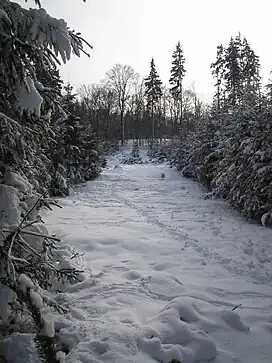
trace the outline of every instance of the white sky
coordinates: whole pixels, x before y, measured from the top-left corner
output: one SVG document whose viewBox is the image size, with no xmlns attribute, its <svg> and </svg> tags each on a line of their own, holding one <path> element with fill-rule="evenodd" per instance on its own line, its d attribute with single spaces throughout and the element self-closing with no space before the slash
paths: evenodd
<svg viewBox="0 0 272 363">
<path fill-rule="evenodd" d="M 272 64 L 271 23 L 272 11 L 272 0 L 185 0 L 89 0 L 85 3 L 81 0 L 42 0 L 42 4 L 51 16 L 64 18 L 70 27 L 81 32 L 85 39 L 95 46 L 90 58 L 82 56 L 78 60 L 76 56 L 60 70 L 65 81 L 69 81 L 77 87 L 82 84 L 97 83 L 102 79 L 107 71 L 117 63 L 128 64 L 143 76 L 148 76 L 151 57 L 154 57 L 157 69 L 163 81 L 168 82 L 171 63 L 171 57 L 176 43 L 180 40 L 186 59 L 186 69 L 185 86 L 189 86 L 194 82 L 196 91 L 206 100 L 210 100 L 213 93 L 213 80 L 210 73 L 210 64 L 215 60 L 216 52 L 216 46 L 220 43 L 227 44 L 231 35 L 236 36 L 240 30 L 242 35 L 247 37 L 248 41 L 260 58 L 263 71 L 264 80 L 267 81 Z M 31 7 L 33 1 L 28 0 Z"/>
</svg>

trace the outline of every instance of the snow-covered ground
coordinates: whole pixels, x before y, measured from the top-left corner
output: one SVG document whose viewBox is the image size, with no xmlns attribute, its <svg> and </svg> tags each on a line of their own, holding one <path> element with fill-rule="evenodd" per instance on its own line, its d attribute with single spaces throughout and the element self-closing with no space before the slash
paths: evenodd
<svg viewBox="0 0 272 363">
<path fill-rule="evenodd" d="M 235 212 L 230 210 L 225 202 L 203 199 L 203 193 L 197 183 L 181 177 L 180 173 L 164 165 L 119 165 L 120 154 L 109 160 L 109 166 L 98 179 L 81 188 L 72 196 L 60 201 L 64 209 L 51 211 L 45 218 L 50 231 L 62 237 L 65 248 L 77 250 L 82 256 L 77 258 L 77 264 L 85 269 L 86 279 L 82 282 L 68 287 L 59 296 L 70 308 L 70 313 L 57 324 L 61 339 L 72 348 L 67 360 L 71 363 L 115 362 L 120 363 L 126 362 L 141 363 L 168 362 L 175 358 L 185 363 L 203 362 L 214 358 L 214 363 L 272 363 L 272 230 L 247 222 Z M 160 177 L 161 173 L 165 173 L 165 180 Z"/>
</svg>

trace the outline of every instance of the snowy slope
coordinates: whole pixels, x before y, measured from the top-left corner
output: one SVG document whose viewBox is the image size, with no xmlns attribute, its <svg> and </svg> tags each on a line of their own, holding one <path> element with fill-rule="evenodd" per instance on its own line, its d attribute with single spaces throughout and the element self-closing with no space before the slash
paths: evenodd
<svg viewBox="0 0 272 363">
<path fill-rule="evenodd" d="M 81 188 L 72 196 L 61 201 L 63 209 L 54 211 L 45 217 L 49 230 L 63 238 L 63 246 L 84 253 L 76 262 L 87 271 L 85 281 L 64 290 L 60 295 L 72 311 L 56 325 L 62 339 L 72 349 L 66 361 L 73 363 L 114 362 L 131 362 L 135 363 L 168 362 L 175 357 L 184 363 L 203 362 L 214 358 L 214 363 L 272 363 L 272 253 L 271 230 L 246 222 L 234 212 L 229 210 L 224 202 L 203 199 L 199 186 L 165 165 L 117 165 L 122 157 L 118 154 L 110 161 L 109 166 L 98 179 Z M 160 177 L 161 173 L 167 174 L 163 181 Z M 241 303 L 239 309 L 231 310 Z"/>
</svg>

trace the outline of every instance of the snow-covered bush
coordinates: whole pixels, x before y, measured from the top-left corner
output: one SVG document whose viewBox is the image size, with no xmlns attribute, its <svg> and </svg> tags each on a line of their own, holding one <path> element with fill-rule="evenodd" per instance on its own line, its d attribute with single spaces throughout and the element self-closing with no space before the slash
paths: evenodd
<svg viewBox="0 0 272 363">
<path fill-rule="evenodd" d="M 174 159 L 174 155 L 177 149 L 177 145 L 174 142 L 170 143 L 161 143 L 154 141 L 152 141 L 149 145 L 148 153 L 149 159 L 151 163 L 164 163 L 170 161 Z"/>
<path fill-rule="evenodd" d="M 138 142 L 134 142 L 133 145 L 131 153 L 129 156 L 124 158 L 123 161 L 124 164 L 143 164 L 143 161 L 141 157 L 140 158 L 139 147 Z"/>
<path fill-rule="evenodd" d="M 56 119 L 55 126 L 55 136 L 57 148 L 54 144 L 52 148 L 49 152 L 49 157 L 53 162 L 53 175 L 51 191 L 53 195 L 63 196 L 69 194 L 69 186 L 79 183 L 94 179 L 101 173 L 101 169 L 105 164 L 104 158 L 97 137 L 93 132 L 90 123 L 77 115 L 80 115 L 80 105 L 76 99 L 76 95 L 72 93 L 73 88 L 69 85 L 65 87 L 66 94 L 59 100 L 63 108 L 62 115 Z"/>
<path fill-rule="evenodd" d="M 106 155 L 111 155 L 119 151 L 119 141 L 106 141 L 108 140 L 104 141 L 101 144 L 103 152 Z"/>
<path fill-rule="evenodd" d="M 180 146 L 173 163 L 182 171 L 184 176 L 193 178 L 199 181 L 209 188 L 212 196 L 226 199 L 247 218 L 255 218 L 267 225 L 271 224 L 272 198 L 272 155 L 271 151 L 272 133 L 272 114 L 265 109 L 253 110 L 245 112 L 242 108 L 236 108 L 232 113 L 222 114 L 219 120 L 211 119 L 209 123 L 204 123 L 195 135 L 195 139 Z"/>
<path fill-rule="evenodd" d="M 37 345 L 48 362 L 57 362 L 56 353 L 54 342 L 57 338 L 55 334 L 50 305 L 54 305 L 60 311 L 61 307 L 54 301 L 53 294 L 49 305 L 46 290 L 53 292 L 55 281 L 64 281 L 75 282 L 80 280 L 80 272 L 70 264 L 62 268 L 64 257 L 57 252 L 59 239 L 49 235 L 39 215 L 39 209 L 43 206 L 49 207 L 49 200 L 34 192 L 31 184 L 22 176 L 13 172 L 9 172 L 4 175 L 4 184 L 0 184 L 0 204 L 1 208 L 0 227 L 0 263 L 1 267 L 0 278 L 0 335 L 2 339 L 6 339 L 16 332 L 35 334 Z"/>
</svg>

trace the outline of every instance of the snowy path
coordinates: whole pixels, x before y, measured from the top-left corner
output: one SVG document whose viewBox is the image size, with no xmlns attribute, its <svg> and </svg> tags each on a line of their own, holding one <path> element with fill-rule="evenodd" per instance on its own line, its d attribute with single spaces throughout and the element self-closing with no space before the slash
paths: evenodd
<svg viewBox="0 0 272 363">
<path fill-rule="evenodd" d="M 215 363 L 272 363 L 272 235 L 270 230 L 246 222 L 234 212 L 228 209 L 226 203 L 219 201 L 204 200 L 199 186 L 165 165 L 144 164 L 110 167 L 96 180 L 83 187 L 73 196 L 62 200 L 63 208 L 45 216 L 50 230 L 63 238 L 63 243 L 85 254 L 77 262 L 85 269 L 87 277 L 84 281 L 67 289 L 61 296 L 70 306 L 71 312 L 59 325 L 61 337 L 72 349 L 67 362 L 128 362 L 141 363 L 161 361 L 167 362 L 174 358 L 183 358 L 184 363 L 203 362 L 214 357 L 217 348 Z M 159 176 L 163 171 L 167 175 L 163 181 Z M 233 312 L 232 307 L 243 304 Z"/>
</svg>

